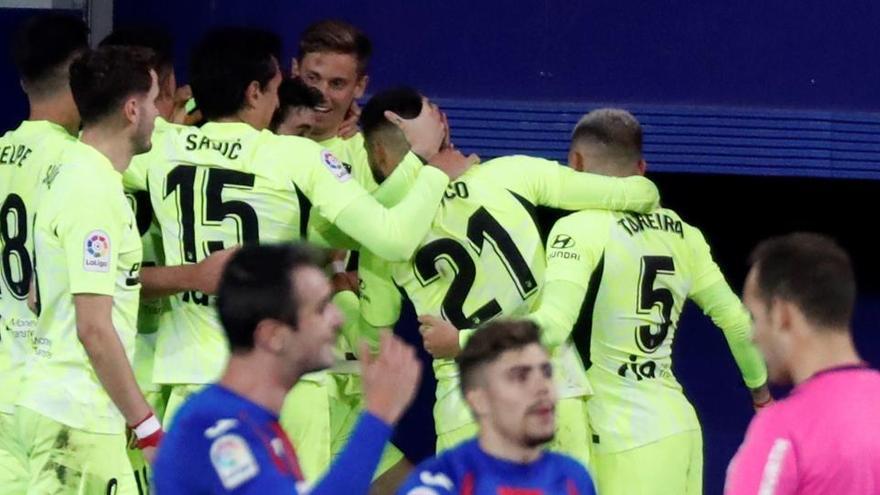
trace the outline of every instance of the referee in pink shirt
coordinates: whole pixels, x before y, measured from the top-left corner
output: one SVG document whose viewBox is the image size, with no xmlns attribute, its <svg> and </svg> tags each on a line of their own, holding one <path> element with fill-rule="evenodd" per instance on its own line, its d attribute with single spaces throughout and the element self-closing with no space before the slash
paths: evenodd
<svg viewBox="0 0 880 495">
<path fill-rule="evenodd" d="M 778 384 L 795 384 L 789 397 L 763 408 L 752 421 L 742 445 L 729 466 L 725 494 L 730 495 L 834 494 L 861 495 L 880 495 L 880 373 L 867 367 L 854 348 L 850 326 L 856 295 L 854 273 L 848 254 L 829 238 L 815 234 L 797 233 L 764 241 L 752 252 L 750 272 L 745 283 L 744 301 L 753 316 L 754 339 L 765 356 L 770 380 Z"/>
</svg>

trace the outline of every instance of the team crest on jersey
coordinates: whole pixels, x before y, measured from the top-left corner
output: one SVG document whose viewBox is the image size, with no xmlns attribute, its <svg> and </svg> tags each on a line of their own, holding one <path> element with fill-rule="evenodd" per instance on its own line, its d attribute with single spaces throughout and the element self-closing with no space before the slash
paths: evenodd
<svg viewBox="0 0 880 495">
<path fill-rule="evenodd" d="M 227 434 L 216 439 L 211 445 L 209 456 L 212 464 L 225 489 L 232 490 L 240 486 L 247 481 L 255 477 L 259 472 L 259 467 L 249 446 L 241 436 L 233 434 Z"/>
<path fill-rule="evenodd" d="M 322 150 L 321 155 L 322 161 L 324 164 L 337 179 L 341 182 L 345 182 L 351 178 L 349 171 L 339 159 L 328 150 Z"/>
<path fill-rule="evenodd" d="M 86 235 L 84 242 L 84 270 L 91 272 L 108 272 L 110 268 L 111 244 L 110 238 L 108 234 L 101 230 L 95 230 Z"/>
</svg>

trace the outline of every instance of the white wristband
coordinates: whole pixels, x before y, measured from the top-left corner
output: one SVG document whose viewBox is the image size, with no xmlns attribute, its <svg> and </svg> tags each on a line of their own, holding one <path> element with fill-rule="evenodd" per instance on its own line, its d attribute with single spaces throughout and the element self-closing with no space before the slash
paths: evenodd
<svg viewBox="0 0 880 495">
<path fill-rule="evenodd" d="M 143 439 L 153 434 L 162 429 L 159 421 L 153 413 L 149 417 L 133 428 L 133 430 L 138 439 Z"/>
<path fill-rule="evenodd" d="M 345 273 L 346 264 L 345 261 L 339 260 L 334 260 L 336 261 L 332 261 L 331 266 L 332 269 L 334 274 L 343 273 Z"/>
</svg>

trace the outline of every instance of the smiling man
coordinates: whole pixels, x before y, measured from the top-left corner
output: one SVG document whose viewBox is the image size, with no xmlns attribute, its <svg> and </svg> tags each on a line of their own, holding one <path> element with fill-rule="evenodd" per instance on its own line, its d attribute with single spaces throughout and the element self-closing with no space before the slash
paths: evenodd
<svg viewBox="0 0 880 495">
<path fill-rule="evenodd" d="M 470 339 L 457 360 L 462 394 L 479 425 L 478 437 L 421 464 L 398 492 L 399 495 L 439 495 L 491 493 L 508 494 L 550 494 L 591 495 L 595 493 L 591 477 L 576 459 L 560 454 L 546 451 L 545 445 L 553 439 L 556 430 L 555 409 L 557 399 L 549 355 L 540 343 L 538 326 L 528 321 L 496 320 L 485 326 Z"/>
</svg>

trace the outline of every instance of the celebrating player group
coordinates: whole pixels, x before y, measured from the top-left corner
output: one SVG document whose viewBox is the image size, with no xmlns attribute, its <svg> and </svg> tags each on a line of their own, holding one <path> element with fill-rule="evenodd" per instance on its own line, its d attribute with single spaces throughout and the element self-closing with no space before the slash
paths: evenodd
<svg viewBox="0 0 880 495">
<path fill-rule="evenodd" d="M 445 112 L 415 88 L 401 86 L 367 92 L 372 45 L 365 33 L 343 21 L 316 22 L 301 34 L 295 59 L 283 60 L 279 35 L 250 27 L 212 28 L 191 50 L 188 85 L 177 85 L 171 38 L 159 28 L 119 28 L 92 50 L 81 18 L 43 13 L 22 23 L 13 38 L 13 58 L 30 107 L 29 117 L 0 141 L 0 494 L 439 494 L 691 495 L 703 493 L 703 439 L 697 414 L 675 376 L 671 350 L 686 301 L 691 300 L 722 330 L 732 358 L 742 374 L 742 400 L 751 399 L 756 415 L 727 473 L 725 494 L 880 494 L 880 377 L 854 351 L 850 328 L 856 294 L 852 263 L 844 250 L 822 234 L 792 233 L 764 240 L 753 252 L 742 300 L 732 291 L 699 228 L 661 204 L 660 192 L 647 177 L 640 122 L 624 109 L 600 108 L 585 114 L 572 129 L 567 164 L 521 154 L 481 160 L 456 148 Z M 414 466 L 390 440 L 395 425 L 413 400 L 424 371 L 416 350 L 392 333 L 407 301 L 417 311 L 421 346 L 434 358 L 436 456 Z M 773 401 L 767 382 L 796 386 L 786 399 Z M 553 221 L 535 213 L 540 206 L 557 211 Z"/>
</svg>

